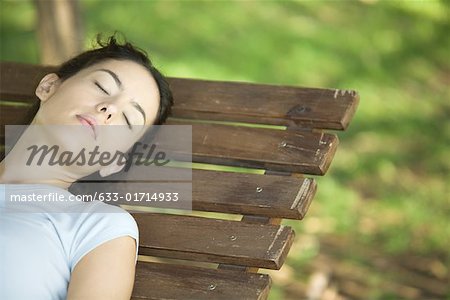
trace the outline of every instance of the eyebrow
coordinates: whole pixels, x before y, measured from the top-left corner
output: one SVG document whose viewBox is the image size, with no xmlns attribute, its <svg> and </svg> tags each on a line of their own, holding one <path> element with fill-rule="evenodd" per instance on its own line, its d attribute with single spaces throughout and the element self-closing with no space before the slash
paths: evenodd
<svg viewBox="0 0 450 300">
<path fill-rule="evenodd" d="M 122 83 L 116 73 L 108 69 L 99 69 L 95 71 L 100 71 L 105 72 L 112 76 L 118 87 L 120 90 L 122 87 Z"/>
<path fill-rule="evenodd" d="M 122 87 L 122 83 L 116 73 L 108 69 L 99 69 L 95 71 L 100 71 L 105 72 L 111 75 L 116 83 L 119 89 L 123 88 Z M 143 109 L 137 102 L 133 101 L 131 102 L 133 106 L 134 107 L 142 114 L 144 121 L 144 126 L 146 121 L 146 116 L 144 111 Z"/>
</svg>

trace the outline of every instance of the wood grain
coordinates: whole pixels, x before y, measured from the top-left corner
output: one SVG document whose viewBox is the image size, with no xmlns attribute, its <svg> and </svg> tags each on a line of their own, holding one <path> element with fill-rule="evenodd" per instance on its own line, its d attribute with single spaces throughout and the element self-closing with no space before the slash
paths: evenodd
<svg viewBox="0 0 450 300">
<path fill-rule="evenodd" d="M 326 173 L 337 148 L 338 140 L 335 134 L 289 130 L 278 130 L 263 128 L 253 128 L 238 126 L 231 126 L 219 124 L 195 124 L 184 121 L 167 120 L 166 125 L 192 125 L 192 136 L 183 136 L 178 139 L 166 135 L 158 134 L 155 143 L 167 153 L 171 153 L 172 157 L 177 160 L 191 160 L 195 162 L 244 167 L 318 175 L 322 175 Z M 179 150 L 180 145 L 192 145 L 192 153 Z"/>
<path fill-rule="evenodd" d="M 326 133 L 286 130 L 277 130 L 262 128 L 252 128 L 237 126 L 230 126 L 218 124 L 190 124 L 185 121 L 168 120 L 167 125 L 192 125 L 192 161 L 196 162 L 229 165 L 289 172 L 319 175 L 325 174 L 335 153 L 338 142 L 337 135 Z M 158 139 L 168 152 L 176 151 L 179 142 L 172 140 L 167 140 L 159 135 Z"/>
<path fill-rule="evenodd" d="M 316 192 L 316 183 L 314 179 L 269 175 L 250 174 L 192 169 L 191 191 L 188 186 L 183 185 L 188 193 L 192 192 L 192 210 L 262 216 L 276 218 L 303 219 Z M 86 195 L 93 195 L 97 193 L 118 193 L 119 198 L 129 193 L 147 193 L 158 189 L 159 182 L 141 182 L 137 183 L 128 179 L 128 175 L 119 174 L 104 178 L 97 176 L 90 176 L 86 182 L 76 182 L 71 186 L 70 191 L 75 194 Z M 185 170 L 177 168 L 171 168 L 179 173 Z M 161 183 L 162 187 L 168 183 Z M 125 202 L 116 204 L 130 204 Z M 92 180 L 102 180 L 97 182 Z"/>
<path fill-rule="evenodd" d="M 179 215 L 152 213 L 131 213 L 138 224 L 140 235 L 140 242 L 139 253 L 145 255 L 208 262 L 240 265 L 274 269 L 279 269 L 283 264 L 294 239 L 294 232 L 290 227 L 281 225 L 272 225 L 250 224 L 244 222 Z"/>
<path fill-rule="evenodd" d="M 269 275 L 238 272 L 226 270 L 209 269 L 197 267 L 166 264 L 147 262 L 138 262 L 137 267 L 134 287 L 131 299 L 167 299 L 180 300 L 191 299 L 200 300 L 219 299 L 223 300 L 240 299 L 248 299 L 263 300 L 267 298 L 271 284 L 271 279 Z"/>
<path fill-rule="evenodd" d="M 201 119 L 281 125 L 296 127 L 345 130 L 353 116 L 359 101 L 359 96 L 355 91 L 349 90 L 306 88 L 294 86 L 259 84 L 251 83 L 177 78 L 169 77 L 168 80 L 174 95 L 174 105 L 171 116 L 180 118 Z M 55 70 L 55 67 L 48 67 L 18 63 L 2 62 L 0 66 L 0 99 L 12 101 L 30 101 L 35 98 L 34 91 L 39 81 L 45 74 Z"/>
</svg>

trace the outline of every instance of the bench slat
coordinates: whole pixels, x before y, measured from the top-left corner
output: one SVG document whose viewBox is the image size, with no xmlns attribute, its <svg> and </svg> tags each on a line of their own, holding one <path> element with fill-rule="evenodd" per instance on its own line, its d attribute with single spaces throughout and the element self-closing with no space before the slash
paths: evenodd
<svg viewBox="0 0 450 300">
<path fill-rule="evenodd" d="M 23 101 L 30 101 L 36 98 L 35 93 L 36 87 L 45 74 L 55 71 L 55 67 L 51 66 L 45 66 L 21 63 L 9 62 L 0 62 L 0 100 Z"/>
<path fill-rule="evenodd" d="M 196 162 L 245 167 L 307 174 L 322 175 L 326 173 L 336 150 L 338 142 L 336 135 L 326 133 L 289 130 L 277 130 L 262 128 L 254 128 L 216 124 L 191 124 L 187 121 L 169 120 L 165 124 L 172 125 L 192 125 L 192 161 Z M 164 150 L 177 152 L 180 144 L 180 140 L 170 140 L 161 135 L 157 139 Z M 190 141 L 184 141 L 185 146 Z M 179 153 L 184 156 L 189 153 Z"/>
<path fill-rule="evenodd" d="M 294 232 L 290 227 L 281 225 L 271 225 L 249 224 L 245 222 L 168 214 L 152 213 L 131 213 L 138 224 L 140 235 L 140 242 L 139 253 L 145 255 L 207 262 L 231 264 L 273 269 L 280 269 L 291 246 L 294 238 Z"/>
<path fill-rule="evenodd" d="M 269 175 L 250 174 L 192 169 L 192 210 L 250 215 L 256 215 L 276 218 L 303 219 L 315 194 L 316 184 L 314 179 Z M 109 182 L 77 182 L 69 189 L 72 193 L 81 195 L 105 193 L 117 193 L 125 199 L 126 193 L 150 193 L 152 188 L 158 190 L 157 183 L 153 182 L 136 184 L 131 183 L 132 179 L 126 179 L 132 176 L 115 175 L 108 178 Z M 88 180 L 106 180 L 91 175 Z M 117 204 L 131 205 L 126 202 L 117 202 Z"/>
<path fill-rule="evenodd" d="M 253 273 L 238 272 L 226 270 L 210 269 L 198 267 L 167 264 L 148 262 L 138 262 L 136 272 L 134 287 L 131 299 L 171 299 L 175 300 L 194 299 L 202 300 L 217 299 L 229 300 L 232 299 L 254 299 L 260 300 L 267 299 L 271 284 L 271 279 L 269 275 Z"/>
<path fill-rule="evenodd" d="M 330 89 L 305 88 L 289 86 L 218 81 L 199 80 L 178 78 L 168 78 L 173 92 L 175 101 L 172 113 L 173 117 L 196 119 L 257 123 L 296 127 L 345 130 L 353 116 L 359 101 L 359 95 L 353 91 Z M 0 66 L 0 99 L 13 101 L 33 99 L 36 86 L 44 74 L 50 72 L 55 68 L 26 64 L 2 62 Z"/>
<path fill-rule="evenodd" d="M 314 179 L 252 174 L 230 173 L 209 171 L 193 170 L 193 209 L 216 212 L 237 213 L 245 215 L 257 215 L 278 218 L 303 219 L 315 194 L 316 188 L 316 184 Z"/>
<path fill-rule="evenodd" d="M 310 128 L 333 129 L 343 130 L 347 127 L 355 111 L 359 96 L 353 91 L 337 91 L 333 89 L 304 88 L 289 86 L 235 82 L 214 81 L 171 78 L 170 82 L 177 103 L 174 107 L 173 116 L 196 119 L 208 119 L 219 120 L 305 127 Z"/>
<path fill-rule="evenodd" d="M 229 165 L 306 174 L 322 175 L 326 173 L 337 148 L 338 140 L 335 134 L 289 130 L 277 130 L 262 128 L 254 128 L 216 124 L 192 124 L 192 162 L 196 162 Z M 165 141 L 163 137 L 158 137 L 158 141 L 169 149 L 177 149 L 176 141 Z M 167 120 L 166 125 L 191 125 L 185 121 Z"/>
</svg>

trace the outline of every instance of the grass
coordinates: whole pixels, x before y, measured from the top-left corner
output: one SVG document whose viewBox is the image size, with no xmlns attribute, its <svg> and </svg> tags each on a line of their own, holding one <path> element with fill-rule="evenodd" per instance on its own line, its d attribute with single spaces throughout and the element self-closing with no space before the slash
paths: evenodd
<svg viewBox="0 0 450 300">
<path fill-rule="evenodd" d="M 321 253 L 321 240 L 328 237 L 341 237 L 349 242 L 346 247 L 351 254 L 354 245 L 375 249 L 389 257 L 411 254 L 438 260 L 445 266 L 443 275 L 448 277 L 448 252 L 450 231 L 449 176 L 450 107 L 449 18 L 449 3 L 444 1 L 366 1 L 341 2 L 323 1 L 136 1 L 81 1 L 86 37 L 86 46 L 90 45 L 95 33 L 119 30 L 129 39 L 148 51 L 155 64 L 166 74 L 171 76 L 346 89 L 356 89 L 361 95 L 360 107 L 349 129 L 339 134 L 341 143 L 328 175 L 318 179 L 318 193 L 304 222 L 284 222 L 296 228 L 299 239 L 311 240 L 301 251 L 291 252 L 287 263 L 294 271 L 294 278 L 302 278 L 308 263 Z M 31 1 L 1 1 L 0 59 L 38 63 L 39 58 L 34 29 L 35 16 Z M 396 297 L 380 291 L 381 270 L 371 266 L 368 278 L 371 299 L 388 299 Z M 275 281 L 271 299 L 293 298 L 292 293 Z M 341 259 L 350 263 L 369 263 L 372 257 L 346 255 Z"/>
</svg>

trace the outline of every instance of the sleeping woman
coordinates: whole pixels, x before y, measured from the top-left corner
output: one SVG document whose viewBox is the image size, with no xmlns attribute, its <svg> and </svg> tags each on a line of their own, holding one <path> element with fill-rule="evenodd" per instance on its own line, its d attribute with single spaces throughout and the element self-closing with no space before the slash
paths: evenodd
<svg viewBox="0 0 450 300">
<path fill-rule="evenodd" d="M 139 238 L 137 224 L 131 215 L 121 208 L 99 201 L 74 201 L 65 204 L 69 209 L 64 213 L 54 213 L 35 206 L 33 211 L 24 211 L 31 206 L 7 205 L 12 195 L 49 197 L 53 194 L 68 200 L 72 195 L 68 190 L 72 183 L 92 173 L 99 172 L 100 176 L 107 176 L 120 171 L 124 166 L 117 163 L 104 165 L 97 164 L 47 165 L 43 164 L 37 168 L 38 172 L 29 172 L 22 146 L 25 140 L 48 145 L 57 145 L 67 149 L 87 147 L 94 143 L 110 151 L 126 151 L 145 134 L 145 129 L 154 124 L 162 124 L 169 114 L 173 101 L 171 92 L 165 78 L 153 65 L 145 53 L 127 42 L 119 43 L 113 35 L 105 43 L 99 42 L 99 47 L 81 54 L 62 64 L 56 72 L 45 75 L 36 88 L 36 94 L 40 101 L 31 123 L 0 165 L 0 299 L 96 299 L 130 299 L 133 288 Z M 73 125 L 84 130 L 80 136 L 53 134 L 49 131 L 41 132 L 38 137 L 30 128 L 63 127 Z M 100 128 L 113 129 L 111 134 Z"/>
</svg>

